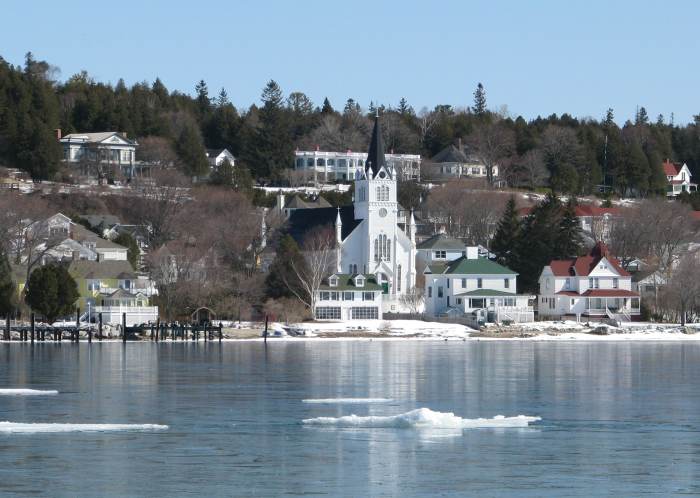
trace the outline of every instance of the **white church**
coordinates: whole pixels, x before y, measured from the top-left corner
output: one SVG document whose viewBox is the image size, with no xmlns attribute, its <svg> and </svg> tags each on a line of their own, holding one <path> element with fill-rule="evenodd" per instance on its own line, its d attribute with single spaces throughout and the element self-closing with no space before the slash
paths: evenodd
<svg viewBox="0 0 700 498">
<path fill-rule="evenodd" d="M 400 297 L 414 288 L 416 280 L 416 248 L 415 237 L 416 225 L 412 212 L 402 227 L 399 218 L 399 205 L 397 201 L 397 170 L 385 161 L 385 157 L 379 117 L 376 116 L 367 159 L 355 173 L 355 192 L 353 205 L 340 208 L 326 208 L 295 210 L 289 217 L 292 236 L 301 240 L 302 231 L 329 222 L 329 211 L 333 211 L 337 246 L 337 266 L 335 275 L 341 282 L 361 274 L 381 287 L 381 312 L 400 312 Z M 327 282 L 320 290 L 321 297 L 319 304 L 329 316 L 352 317 L 351 308 L 358 308 L 358 303 L 343 299 L 344 295 Z"/>
</svg>

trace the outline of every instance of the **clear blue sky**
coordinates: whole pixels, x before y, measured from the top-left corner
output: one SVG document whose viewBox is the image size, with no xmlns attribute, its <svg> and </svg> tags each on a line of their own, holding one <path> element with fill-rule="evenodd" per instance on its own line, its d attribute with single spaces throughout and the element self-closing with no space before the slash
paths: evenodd
<svg viewBox="0 0 700 498">
<path fill-rule="evenodd" d="M 115 2 L 75 1 L 40 2 L 4 0 L 1 7 L 0 55 L 13 64 L 22 64 L 26 51 L 61 68 L 61 80 L 85 68 L 95 79 L 115 83 L 122 76 L 128 84 L 160 77 L 169 89 L 192 93 L 197 80 L 205 79 L 212 94 L 225 87 L 233 103 L 240 108 L 259 101 L 260 91 L 268 79 L 276 79 L 286 93 L 303 90 L 318 106 L 327 95 L 337 109 L 351 96 L 365 108 L 372 101 L 395 106 L 402 96 L 417 110 L 443 103 L 459 107 L 471 105 L 473 89 L 480 80 L 486 86 L 489 108 L 496 109 L 505 104 L 512 114 L 527 117 L 567 112 L 579 117 L 602 117 L 608 107 L 614 108 L 618 122 L 633 117 L 637 105 L 645 106 L 650 116 L 675 114 L 675 123 L 685 123 L 700 112 L 700 37 L 698 33 L 700 1 L 614 1 L 384 1 L 346 0 L 342 2 L 297 0 L 165 2 L 119 0 Z"/>
</svg>

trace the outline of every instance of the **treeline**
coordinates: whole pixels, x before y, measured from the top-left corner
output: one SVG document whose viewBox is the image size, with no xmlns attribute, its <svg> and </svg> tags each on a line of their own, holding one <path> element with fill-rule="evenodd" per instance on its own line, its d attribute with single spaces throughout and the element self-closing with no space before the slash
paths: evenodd
<svg viewBox="0 0 700 498">
<path fill-rule="evenodd" d="M 168 90 L 160 79 L 128 86 L 121 80 L 114 86 L 93 80 L 86 71 L 72 76 L 63 83 L 54 80 L 55 68 L 43 61 L 37 61 L 28 53 L 23 67 L 15 67 L 0 58 L 0 160 L 4 165 L 18 167 L 38 178 L 51 178 L 57 175 L 61 153 L 53 131 L 59 127 L 64 132 L 122 131 L 142 142 L 138 157 L 175 166 L 191 177 L 207 171 L 203 148 L 228 148 L 255 179 L 279 183 L 288 181 L 294 148 L 319 148 L 327 150 L 364 150 L 367 146 L 371 120 L 378 107 L 382 114 L 386 148 L 396 153 L 419 153 L 428 159 L 448 145 L 466 144 L 469 152 L 486 164 L 490 175 L 495 164 L 500 167 L 499 177 L 510 185 L 530 188 L 550 187 L 557 192 L 583 194 L 597 192 L 601 184 L 621 195 L 644 195 L 662 192 L 666 186 L 661 164 L 665 158 L 687 163 L 693 174 L 700 174 L 700 114 L 691 124 L 680 126 L 660 115 L 652 119 L 641 106 L 634 119 L 618 127 L 611 108 L 601 120 L 575 118 L 567 114 L 541 117 L 528 121 L 488 110 L 484 86 L 480 84 L 474 93 L 472 105 L 460 108 L 445 104 L 416 112 L 404 98 L 395 105 L 370 105 L 365 109 L 351 98 L 336 107 L 327 99 L 317 106 L 302 91 L 285 94 L 275 81 L 269 81 L 262 91 L 260 103 L 243 110 L 235 109 L 224 89 L 212 93 L 204 80 L 196 84 L 194 96 Z"/>
</svg>

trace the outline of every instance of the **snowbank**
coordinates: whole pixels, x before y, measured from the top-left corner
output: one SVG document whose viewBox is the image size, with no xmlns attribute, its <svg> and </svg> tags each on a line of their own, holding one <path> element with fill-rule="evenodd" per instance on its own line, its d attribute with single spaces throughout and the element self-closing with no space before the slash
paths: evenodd
<svg viewBox="0 0 700 498">
<path fill-rule="evenodd" d="M 392 416 L 361 416 L 353 415 L 337 417 L 320 417 L 302 420 L 304 424 L 309 425 L 339 427 L 382 428 L 453 429 L 526 427 L 531 423 L 541 420 L 540 417 L 536 417 L 520 415 L 513 417 L 506 417 L 499 415 L 490 419 L 481 418 L 475 419 L 465 419 L 448 412 L 436 412 L 424 407 Z"/>
</svg>

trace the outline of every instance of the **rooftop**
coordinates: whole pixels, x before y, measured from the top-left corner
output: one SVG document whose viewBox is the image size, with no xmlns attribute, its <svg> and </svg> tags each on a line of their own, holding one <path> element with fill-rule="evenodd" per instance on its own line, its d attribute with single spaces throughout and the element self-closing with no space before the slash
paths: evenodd
<svg viewBox="0 0 700 498">
<path fill-rule="evenodd" d="M 437 234 L 424 241 L 417 245 L 417 249 L 429 249 L 452 250 L 465 251 L 466 244 L 459 240 L 448 236 L 444 234 Z"/>
</svg>

